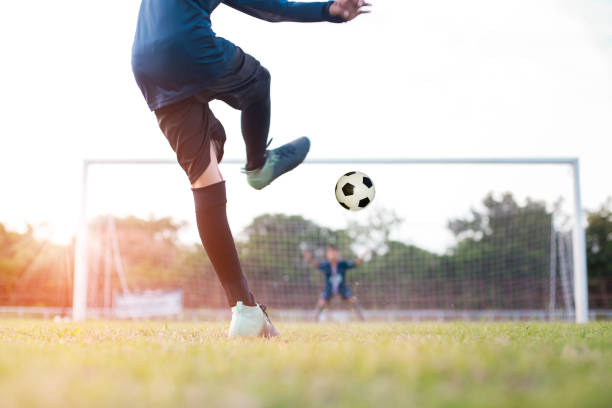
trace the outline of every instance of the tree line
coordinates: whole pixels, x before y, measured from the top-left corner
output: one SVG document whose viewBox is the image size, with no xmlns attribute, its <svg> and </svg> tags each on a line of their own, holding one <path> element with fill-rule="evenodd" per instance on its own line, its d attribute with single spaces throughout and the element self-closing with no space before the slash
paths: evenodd
<svg viewBox="0 0 612 408">
<path fill-rule="evenodd" d="M 297 215 L 265 214 L 255 218 L 240 235 L 237 246 L 243 267 L 257 296 L 275 307 L 312 307 L 323 286 L 322 276 L 305 262 L 301 253 L 307 250 L 322 260 L 327 245 L 337 246 L 345 258 L 351 259 L 369 253 L 362 265 L 348 273 L 348 284 L 367 308 L 520 309 L 545 309 L 549 307 L 551 292 L 558 298 L 555 305 L 562 305 L 563 285 L 561 264 L 571 262 L 571 254 L 551 254 L 552 240 L 569 238 L 562 226 L 555 226 L 556 218 L 544 203 L 529 199 L 521 205 L 510 193 L 499 197 L 489 194 L 469 216 L 450 220 L 446 223 L 456 242 L 446 252 L 439 254 L 393 238 L 402 221 L 393 211 L 374 211 L 366 224 L 351 223 L 345 229 L 331 229 Z M 213 269 L 200 245 L 186 245 L 177 238 L 183 224 L 168 218 L 146 220 L 133 217 L 113 219 L 116 229 L 116 242 L 127 284 L 132 291 L 183 289 L 185 307 L 225 307 L 225 301 Z M 56 306 L 69 307 L 72 294 L 72 263 L 73 244 L 59 245 L 36 238 L 33 228 L 20 233 L 8 229 L 0 223 L 0 305 Z M 598 209 L 587 214 L 587 251 L 590 307 L 597 308 L 612 308 L 612 201 L 608 200 Z M 90 304 L 102 306 L 109 300 L 102 294 L 110 288 L 115 294 L 121 288 L 116 259 L 109 255 L 108 218 L 98 218 L 91 223 L 89 260 Z M 551 264 L 555 268 L 557 290 L 551 291 Z M 559 229 L 557 238 L 550 232 Z"/>
</svg>

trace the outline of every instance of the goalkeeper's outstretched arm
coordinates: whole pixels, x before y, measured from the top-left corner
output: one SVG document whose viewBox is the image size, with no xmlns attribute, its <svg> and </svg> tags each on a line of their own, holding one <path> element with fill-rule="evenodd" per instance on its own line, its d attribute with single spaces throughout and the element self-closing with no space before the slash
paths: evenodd
<svg viewBox="0 0 612 408">
<path fill-rule="evenodd" d="M 365 257 L 366 257 L 371 253 L 368 251 L 363 255 L 355 260 L 353 263 L 354 267 L 357 267 L 364 262 Z"/>
<path fill-rule="evenodd" d="M 306 260 L 313 268 L 317 269 L 319 268 L 319 264 L 313 259 L 311 254 L 307 251 L 306 251 L 302 253 L 304 254 L 303 255 Z"/>
</svg>

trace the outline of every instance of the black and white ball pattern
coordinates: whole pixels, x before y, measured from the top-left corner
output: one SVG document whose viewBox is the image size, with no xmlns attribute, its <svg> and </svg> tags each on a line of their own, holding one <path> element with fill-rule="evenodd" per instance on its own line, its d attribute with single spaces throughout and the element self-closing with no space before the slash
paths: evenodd
<svg viewBox="0 0 612 408">
<path fill-rule="evenodd" d="M 355 171 L 351 171 L 340 177 L 335 188 L 335 192 L 337 200 L 342 207 L 351 211 L 359 211 L 367 207 L 374 200 L 375 194 L 375 188 L 371 179 L 366 174 Z"/>
</svg>

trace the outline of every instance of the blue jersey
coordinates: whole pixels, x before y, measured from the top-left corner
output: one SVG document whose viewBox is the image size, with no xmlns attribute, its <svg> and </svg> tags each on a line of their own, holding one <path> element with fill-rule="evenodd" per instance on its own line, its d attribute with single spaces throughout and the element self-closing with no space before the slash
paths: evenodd
<svg viewBox="0 0 612 408">
<path fill-rule="evenodd" d="M 355 266 L 354 262 L 340 260 L 336 266 L 335 270 L 329 261 L 324 261 L 318 264 L 318 269 L 324 273 L 327 285 L 337 286 L 345 283 L 346 270 L 356 267 Z"/>
<path fill-rule="evenodd" d="M 330 16 L 329 7 L 332 2 L 293 2 L 285 0 L 142 0 L 132 51 L 132 67 L 135 78 L 151 110 L 155 110 L 190 97 L 204 90 L 224 74 L 228 68 L 235 52 L 235 45 L 221 37 L 217 37 L 212 29 L 210 17 L 213 11 L 221 2 L 240 11 L 261 19 L 273 22 L 287 21 L 308 22 L 326 21 L 341 22 L 340 18 Z"/>
</svg>

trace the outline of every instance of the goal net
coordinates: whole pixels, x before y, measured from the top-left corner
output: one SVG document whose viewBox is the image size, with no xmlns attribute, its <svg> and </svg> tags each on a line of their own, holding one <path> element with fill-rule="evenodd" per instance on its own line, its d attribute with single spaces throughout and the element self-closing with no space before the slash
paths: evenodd
<svg viewBox="0 0 612 408">
<path fill-rule="evenodd" d="M 575 282 L 576 265 L 580 266 L 575 211 L 580 205 L 574 180 L 576 162 L 552 159 L 547 161 L 477 160 L 324 160 L 306 163 L 260 192 L 248 187 L 237 161 L 224 162 L 221 167 L 227 183 L 228 215 L 244 271 L 257 300 L 270 306 L 279 317 L 308 319 L 327 282 L 323 273 L 310 265 L 302 255 L 308 251 L 316 262 L 324 262 L 328 246 L 337 247 L 344 260 L 364 259 L 358 267 L 348 270 L 344 282 L 357 298 L 369 319 L 574 319 L 577 304 Z M 75 312 L 78 316 L 151 317 L 158 316 L 209 317 L 227 309 L 226 298 L 199 240 L 190 188 L 181 168 L 170 161 L 117 161 L 86 162 L 84 214 L 87 220 L 77 241 L 75 288 Z M 377 194 L 373 203 L 361 212 L 349 212 L 336 203 L 334 188 L 339 176 L 354 169 L 366 173 L 374 182 Z M 350 306 L 339 296 L 333 296 L 326 318 L 351 318 Z"/>
</svg>

